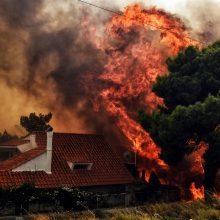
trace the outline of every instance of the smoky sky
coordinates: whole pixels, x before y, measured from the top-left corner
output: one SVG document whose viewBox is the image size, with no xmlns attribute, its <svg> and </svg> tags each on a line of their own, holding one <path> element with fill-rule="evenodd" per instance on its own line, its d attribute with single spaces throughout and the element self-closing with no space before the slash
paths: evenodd
<svg viewBox="0 0 220 220">
<path fill-rule="evenodd" d="M 6 83 L 9 88 L 16 88 L 27 94 L 35 99 L 39 106 L 44 106 L 49 110 L 56 113 L 62 114 L 62 110 L 69 109 L 78 115 L 82 115 L 86 112 L 85 117 L 88 122 L 94 116 L 90 101 L 90 92 L 86 92 L 86 87 L 83 80 L 86 74 L 91 73 L 94 75 L 99 74 L 103 71 L 103 68 L 106 61 L 105 54 L 92 43 L 95 37 L 83 26 L 83 22 L 88 22 L 88 26 L 98 26 L 95 24 L 98 19 L 100 24 L 104 23 L 105 17 L 100 13 L 96 13 L 89 9 L 81 8 L 77 5 L 70 5 L 68 1 L 64 2 L 69 8 L 60 9 L 56 3 L 61 4 L 57 0 L 54 5 L 55 9 L 49 6 L 50 1 L 18 0 L 4 0 L 0 2 L 0 21 L 2 25 L 0 29 L 0 48 L 1 52 L 0 69 L 0 79 Z M 78 108 L 78 104 L 84 100 L 84 107 Z M 91 19 L 87 16 L 91 14 L 96 15 L 96 19 Z M 50 99 L 55 93 L 59 100 Z M 44 12 L 46 6 L 49 12 Z"/>
<path fill-rule="evenodd" d="M 98 92 L 107 86 L 108 82 L 104 82 L 98 79 L 100 74 L 105 70 L 105 65 L 111 55 L 111 51 L 107 48 L 103 51 L 95 44 L 97 37 L 104 38 L 105 32 L 105 25 L 111 19 L 112 14 L 105 11 L 88 6 L 77 1 L 41 0 L 0 0 L 0 83 L 9 90 L 15 89 L 17 94 L 24 99 L 24 103 L 30 102 L 29 105 L 38 106 L 37 110 L 45 109 L 54 113 L 55 117 L 61 114 L 65 114 L 64 110 L 68 110 L 68 114 L 74 113 L 75 117 L 82 118 L 87 127 L 93 127 L 95 131 L 100 131 L 104 127 L 111 130 L 107 124 L 111 124 L 111 120 L 106 116 L 104 112 L 98 114 L 93 111 L 92 101 Z M 197 23 L 199 35 L 209 36 L 209 39 L 213 40 L 217 38 L 218 31 L 214 31 L 219 18 L 217 13 L 212 13 L 211 17 L 204 12 L 205 4 L 199 5 L 200 11 L 196 10 L 196 4 L 189 4 L 190 11 L 189 16 L 194 16 L 198 21 Z M 122 43 L 112 48 L 118 50 L 122 50 L 133 40 L 138 40 L 138 33 L 131 33 L 127 41 L 126 35 Z M 121 3 L 110 1 L 106 1 L 104 6 L 117 10 L 121 10 Z M 21 106 L 18 111 L 12 113 L 17 117 L 23 113 Z M 215 5 L 210 3 L 208 10 L 216 12 Z M 5 101 L 1 105 L 8 106 L 13 110 L 11 103 L 6 105 Z M 17 103 L 15 98 L 14 105 L 21 105 L 22 102 Z M 99 5 L 103 2 L 97 1 L 92 2 Z M 207 31 L 207 23 L 211 28 Z M 5 99 L 9 102 L 12 97 Z M 4 128 L 7 128 L 7 124 L 3 124 Z M 92 75 L 92 81 L 88 79 Z M 7 108 L 4 112 L 10 112 Z M 70 126 L 66 128 L 71 130 Z"/>
<path fill-rule="evenodd" d="M 14 28 L 24 28 L 30 26 L 35 25 L 36 20 L 35 19 L 35 15 L 39 12 L 42 7 L 42 0 L 33 1 L 23 0 L 15 1 L 17 0 L 1 0 L 0 3 L 0 17 L 10 26 Z"/>
<path fill-rule="evenodd" d="M 8 26 L 8 31 L 12 31 L 16 32 L 18 29 L 26 31 L 29 36 L 26 45 L 22 45 L 24 48 L 24 55 L 26 59 L 28 68 L 26 80 L 23 86 L 24 89 L 31 90 L 34 94 L 38 89 L 34 87 L 35 79 L 37 74 L 36 70 L 40 64 L 44 61 L 46 57 L 53 53 L 57 55 L 59 61 L 55 61 L 59 63 L 53 71 L 47 74 L 47 78 L 52 78 L 57 84 L 60 91 L 67 95 L 67 100 L 63 100 L 68 104 L 68 96 L 71 103 L 71 98 L 74 99 L 74 92 L 70 90 L 69 82 L 76 92 L 81 87 L 78 80 L 83 73 L 94 71 L 94 73 L 103 71 L 103 54 L 90 43 L 93 41 L 86 40 L 82 37 L 83 32 L 79 31 L 84 28 L 80 26 L 80 17 L 75 18 L 77 21 L 72 24 L 70 23 L 69 27 L 60 28 L 49 31 L 41 28 L 45 22 L 37 17 L 41 12 L 43 4 L 42 1 L 23 0 L 19 1 L 13 0 L 0 1 L 1 18 Z M 10 42 L 8 42 L 8 48 L 10 48 Z M 14 37 L 18 37 L 19 41 L 19 35 Z M 12 82 L 13 78 L 11 78 Z M 78 92 L 77 96 L 79 96 Z"/>
<path fill-rule="evenodd" d="M 64 96 L 63 104 L 67 106 L 71 106 L 79 100 L 85 95 L 83 88 L 81 78 L 88 72 L 94 72 L 94 74 L 98 73 L 103 71 L 103 62 L 102 55 L 101 51 L 97 50 L 90 42 L 83 42 L 79 43 L 79 33 L 76 31 L 68 29 L 64 29 L 57 32 L 49 33 L 43 33 L 32 35 L 30 47 L 27 50 L 28 63 L 30 70 L 29 81 L 27 89 L 31 89 L 32 85 L 31 84 L 33 77 L 34 79 L 36 74 L 35 70 L 40 63 L 51 53 L 56 53 L 59 59 L 59 63 L 53 71 L 49 73 L 48 77 L 50 77 L 56 82 L 57 88 Z"/>
</svg>

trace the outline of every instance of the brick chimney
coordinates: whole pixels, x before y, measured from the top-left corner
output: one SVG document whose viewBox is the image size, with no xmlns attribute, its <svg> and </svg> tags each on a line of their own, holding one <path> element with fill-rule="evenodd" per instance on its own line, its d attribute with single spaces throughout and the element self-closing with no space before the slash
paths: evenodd
<svg viewBox="0 0 220 220">
<path fill-rule="evenodd" d="M 46 144 L 47 156 L 46 169 L 46 173 L 51 174 L 52 157 L 52 145 L 53 133 L 52 131 L 48 131 L 47 134 L 47 146 Z"/>
</svg>

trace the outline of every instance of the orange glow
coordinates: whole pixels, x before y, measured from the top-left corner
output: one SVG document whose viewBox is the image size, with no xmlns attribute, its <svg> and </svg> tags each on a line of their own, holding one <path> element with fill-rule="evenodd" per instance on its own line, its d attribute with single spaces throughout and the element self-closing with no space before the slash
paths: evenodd
<svg viewBox="0 0 220 220">
<path fill-rule="evenodd" d="M 99 79 L 107 82 L 112 85 L 100 91 L 99 98 L 95 98 L 100 102 L 94 102 L 95 109 L 98 110 L 97 106 L 103 105 L 108 114 L 114 119 L 116 124 L 131 143 L 133 150 L 140 156 L 148 159 L 148 167 L 146 171 L 146 179 L 149 179 L 150 172 L 160 170 L 169 170 L 169 167 L 159 158 L 160 150 L 153 141 L 150 136 L 140 125 L 136 120 L 137 114 L 137 110 L 141 108 L 151 113 L 158 105 L 163 105 L 163 100 L 155 95 L 152 91 L 152 86 L 155 82 L 157 76 L 167 73 L 167 68 L 165 62 L 168 57 L 176 55 L 180 50 L 190 45 L 196 45 L 196 43 L 189 39 L 189 35 L 181 21 L 169 14 L 154 8 L 146 10 L 141 8 L 140 4 L 135 4 L 126 8 L 124 12 L 124 16 L 118 15 L 113 16 L 111 22 L 107 23 L 106 34 L 106 38 L 101 49 L 105 50 L 109 55 L 108 62 L 105 66 L 105 70 Z"/>
<path fill-rule="evenodd" d="M 199 172 L 203 174 L 204 174 L 204 170 L 202 164 L 203 166 L 204 161 L 203 160 L 203 156 L 208 149 L 208 144 L 202 141 L 203 142 L 201 142 L 196 146 L 197 148 L 197 150 L 193 152 L 188 156 L 185 158 L 191 160 L 193 165 L 191 168 L 191 172 L 193 173 L 197 173 Z M 195 142 L 192 140 L 187 144 L 191 144 L 195 146 Z"/>
<path fill-rule="evenodd" d="M 217 192 L 213 195 L 217 198 L 220 199 L 220 193 L 218 192 Z"/>
<path fill-rule="evenodd" d="M 203 186 L 200 188 L 196 188 L 194 181 L 191 185 L 190 190 L 191 194 L 192 192 L 193 200 L 197 200 L 205 198 L 204 197 L 204 187 Z"/>
</svg>

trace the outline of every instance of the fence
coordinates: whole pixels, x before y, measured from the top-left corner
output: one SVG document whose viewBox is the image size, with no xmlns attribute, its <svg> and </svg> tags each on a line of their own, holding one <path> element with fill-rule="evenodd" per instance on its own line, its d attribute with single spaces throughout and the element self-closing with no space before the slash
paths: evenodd
<svg viewBox="0 0 220 220">
<path fill-rule="evenodd" d="M 132 198 L 132 194 L 128 193 L 122 193 L 118 194 L 108 194 L 97 197 L 96 198 L 96 208 L 108 208 L 118 206 L 122 206 L 126 207 L 130 205 L 131 203 Z"/>
<path fill-rule="evenodd" d="M 145 202 L 149 203 L 166 202 L 173 202 L 180 201 L 180 191 L 178 190 L 158 190 L 156 191 L 149 192 L 149 191 L 136 192 L 135 195 L 135 202 L 136 206 L 137 204 L 141 205 L 145 203 Z"/>
<path fill-rule="evenodd" d="M 61 212 L 67 210 L 78 211 L 90 209 L 112 208 L 113 207 L 126 207 L 131 205 L 132 203 L 132 194 L 128 193 L 122 193 L 118 194 L 110 194 L 94 195 L 92 199 L 83 201 L 75 201 L 67 207 L 60 201 L 56 200 L 47 202 L 43 202 L 37 199 L 28 202 L 16 204 L 15 203 L 11 201 L 7 201 L 4 205 L 1 205 L 0 210 L 0 216 L 12 215 L 19 214 L 36 213 L 51 212 Z"/>
<path fill-rule="evenodd" d="M 105 194 L 94 194 L 91 198 L 82 200 L 78 200 L 75 196 L 68 199 L 65 194 L 60 200 L 56 199 L 47 200 L 43 200 L 36 199 L 23 202 L 17 203 L 10 201 L 5 202 L 0 204 L 0 215 L 8 215 L 32 213 L 51 212 L 61 212 L 67 210 L 78 211 L 90 209 L 96 209 L 118 207 L 123 207 L 143 205 L 146 202 L 150 203 L 161 202 L 173 202 L 179 200 L 179 191 L 175 190 L 163 190 L 150 192 L 143 191 L 132 193 Z"/>
</svg>

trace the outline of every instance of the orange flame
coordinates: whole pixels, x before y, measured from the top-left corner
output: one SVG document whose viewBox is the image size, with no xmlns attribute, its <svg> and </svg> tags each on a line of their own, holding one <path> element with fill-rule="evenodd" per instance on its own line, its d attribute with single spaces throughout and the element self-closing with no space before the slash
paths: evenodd
<svg viewBox="0 0 220 220">
<path fill-rule="evenodd" d="M 163 100 L 156 96 L 152 91 L 152 86 L 155 82 L 157 76 L 167 72 L 165 61 L 168 56 L 177 54 L 182 49 L 188 46 L 196 43 L 189 39 L 189 35 L 180 20 L 164 12 L 154 8 L 146 10 L 142 9 L 140 5 L 135 4 L 126 8 L 122 16 L 119 15 L 113 16 L 111 22 L 107 25 L 106 34 L 107 36 L 103 45 L 103 50 L 107 51 L 109 58 L 108 62 L 105 67 L 105 72 L 101 75 L 100 79 L 116 85 L 108 87 L 100 92 L 100 95 L 103 105 L 110 116 L 114 117 L 117 125 L 131 143 L 135 152 L 143 157 L 148 159 L 151 166 L 150 171 L 159 169 L 169 169 L 167 165 L 159 158 L 160 150 L 153 141 L 149 135 L 136 121 L 136 112 L 138 108 L 143 108 L 150 112 L 156 108 L 159 104 L 163 106 Z M 99 104 L 93 103 L 96 108 Z"/>
<path fill-rule="evenodd" d="M 105 83 L 105 87 L 94 93 L 93 105 L 95 110 L 105 109 L 108 114 L 130 143 L 130 147 L 139 157 L 137 161 L 138 169 L 146 169 L 145 178 L 148 181 L 153 170 L 157 174 L 162 184 L 172 184 L 179 185 L 183 192 L 188 181 L 185 181 L 186 171 L 183 164 L 183 168 L 170 168 L 165 162 L 160 159 L 161 150 L 154 142 L 150 136 L 140 125 L 137 121 L 137 109 L 143 109 L 150 113 L 157 108 L 158 105 L 164 105 L 163 100 L 155 95 L 152 91 L 152 87 L 156 80 L 157 76 L 167 73 L 166 59 L 171 56 L 175 56 L 179 51 L 191 45 L 200 46 L 196 42 L 192 40 L 183 23 L 177 18 L 170 14 L 155 8 L 148 9 L 144 9 L 137 3 L 126 8 L 123 15 L 115 15 L 106 26 L 105 35 L 104 39 L 97 38 L 98 40 L 94 43 L 97 47 L 105 52 L 108 60 L 103 72 L 98 79 Z M 199 151 L 195 151 L 190 157 L 186 158 L 187 168 L 191 175 L 189 181 L 194 177 L 193 171 L 198 175 L 203 175 L 202 158 L 206 148 L 204 143 L 199 149 Z M 97 91 L 96 85 L 92 84 L 93 79 L 93 75 L 85 78 L 90 86 L 89 91 Z"/>
<path fill-rule="evenodd" d="M 196 188 L 195 183 L 193 182 L 190 187 L 190 192 L 192 193 L 193 199 L 193 200 L 197 200 L 205 198 L 204 197 L 204 186 L 200 187 L 201 188 Z"/>
</svg>

